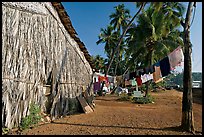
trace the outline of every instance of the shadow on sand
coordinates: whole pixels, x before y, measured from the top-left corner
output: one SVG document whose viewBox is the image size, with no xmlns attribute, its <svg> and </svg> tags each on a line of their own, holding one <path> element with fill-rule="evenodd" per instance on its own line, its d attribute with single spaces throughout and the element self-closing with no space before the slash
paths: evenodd
<svg viewBox="0 0 204 137">
<path fill-rule="evenodd" d="M 127 126 L 117 125 L 100 125 L 84 124 L 73 123 L 59 122 L 53 122 L 53 124 L 65 124 L 73 126 L 86 126 L 93 127 L 108 128 L 126 128 L 133 129 L 148 130 L 156 130 L 169 131 L 184 132 L 180 126 L 168 127 L 160 128 L 156 128 L 140 127 Z M 202 134 L 202 132 L 200 132 L 196 131 L 196 134 Z"/>
</svg>

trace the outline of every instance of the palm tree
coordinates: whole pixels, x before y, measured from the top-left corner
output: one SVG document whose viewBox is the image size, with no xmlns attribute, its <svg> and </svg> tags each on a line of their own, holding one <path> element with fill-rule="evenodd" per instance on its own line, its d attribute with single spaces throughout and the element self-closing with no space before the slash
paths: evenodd
<svg viewBox="0 0 204 137">
<path fill-rule="evenodd" d="M 104 72 L 105 71 L 105 67 L 106 61 L 105 63 L 106 60 L 102 57 L 100 56 L 102 55 L 97 55 L 95 56 L 91 56 L 92 62 L 93 62 L 96 69 L 96 70 Z"/>
<path fill-rule="evenodd" d="M 119 4 L 118 6 L 114 7 L 115 9 L 115 13 L 113 13 L 109 16 L 111 20 L 110 24 L 113 25 L 114 29 L 118 29 L 116 30 L 118 31 L 124 30 L 125 27 L 127 27 L 128 22 L 131 17 L 130 14 L 130 12 L 127 8 L 126 10 L 124 4 Z"/>
<path fill-rule="evenodd" d="M 134 20 L 140 12 L 145 7 L 146 3 L 147 2 L 139 2 L 139 5 L 138 3 L 135 5 L 139 6 L 140 6 L 140 7 L 136 14 L 135 14 L 127 25 L 127 26 L 124 30 L 117 43 L 116 46 L 113 51 L 111 55 L 109 64 L 108 65 L 107 70 L 105 74 L 105 76 L 108 74 L 114 58 L 115 53 L 119 50 L 119 46 L 120 46 L 125 35 L 127 31 L 131 25 Z M 103 88 L 103 83 L 102 86 Z"/>
<path fill-rule="evenodd" d="M 127 31 L 131 25 L 134 20 L 143 8 L 145 7 L 146 3 L 147 2 L 139 2 L 139 4 L 137 3 L 136 5 L 140 7 L 136 14 L 135 14 L 127 25 L 127 26 L 124 30 L 117 43 L 110 57 L 110 60 L 108 64 L 107 69 L 105 73 L 105 76 L 107 76 L 109 72 L 109 71 L 114 59 L 114 55 L 116 54 L 118 50 L 120 45 L 121 45 L 123 39 Z M 101 88 L 102 89 L 104 85 L 104 83 L 103 81 Z"/>
<path fill-rule="evenodd" d="M 118 37 L 118 33 L 116 32 L 114 32 L 114 30 L 113 26 L 109 25 L 108 24 L 107 29 L 105 29 L 101 28 L 101 31 L 98 37 L 99 39 L 96 43 L 97 45 L 101 43 L 105 43 L 105 48 L 104 46 L 105 52 L 109 58 L 112 53 L 116 44 Z"/>
<path fill-rule="evenodd" d="M 136 14 L 135 14 L 127 25 L 127 26 L 123 31 L 122 35 L 120 36 L 120 40 L 119 38 L 117 45 L 116 43 L 116 46 L 111 55 L 109 64 L 108 65 L 107 70 L 105 74 L 106 75 L 108 74 L 111 66 L 113 62 L 115 53 L 117 53 L 119 49 L 120 45 L 121 44 L 123 39 L 126 34 L 127 31 L 132 24 L 134 20 L 140 12 L 141 11 L 144 9 L 145 5 L 147 5 L 148 2 L 136 2 L 136 7 L 139 8 L 139 9 Z M 163 6 L 163 3 L 161 2 L 154 2 L 151 4 L 155 6 L 155 10 L 158 11 L 160 10 L 162 4 Z M 182 8 L 178 9 L 179 6 L 177 7 L 178 11 L 182 11 Z M 165 8 L 165 5 L 162 7 Z M 178 3 L 177 5 L 179 5 Z"/>
<path fill-rule="evenodd" d="M 109 59 L 114 51 L 115 46 L 119 37 L 119 32 L 115 31 L 114 30 L 113 26 L 112 25 L 108 25 L 107 28 L 108 29 L 104 29 L 102 28 L 100 33 L 99 35 L 99 39 L 96 43 L 97 45 L 101 43 L 105 43 L 105 47 L 104 47 L 106 55 L 107 55 L 108 59 Z M 117 60 L 114 60 L 114 64 L 113 64 L 112 68 L 116 68 Z M 115 59 L 117 59 L 115 54 L 115 57 L 114 55 Z"/>
<path fill-rule="evenodd" d="M 130 12 L 127 8 L 126 10 L 124 4 L 120 4 L 117 6 L 113 8 L 115 8 L 115 12 L 113 13 L 109 16 L 111 20 L 110 23 L 119 34 L 120 36 L 121 34 L 121 32 L 126 28 L 130 18 L 131 18 L 130 13 Z M 121 45 L 118 50 L 115 59 L 116 57 L 117 63 L 115 68 L 115 72 L 114 75 L 118 74 L 117 73 L 118 67 L 119 65 L 119 70 L 121 70 L 120 67 L 119 62 L 123 61 L 122 60 L 122 56 L 124 51 L 122 46 L 126 44 L 121 44 Z M 119 36 L 118 39 L 119 41 Z"/>
<path fill-rule="evenodd" d="M 184 13 L 185 9 L 184 5 L 178 2 L 164 2 L 162 3 L 164 4 L 160 5 L 161 9 L 166 16 L 166 18 L 170 18 L 172 19 L 168 21 L 171 28 L 176 26 L 180 26 L 180 17 L 181 19 Z"/>
<path fill-rule="evenodd" d="M 173 22 L 169 19 L 172 18 L 164 11 L 160 9 L 161 10 L 155 10 L 154 6 L 150 6 L 148 9 L 138 16 L 138 25 L 135 27 L 130 28 L 128 31 L 130 37 L 127 39 L 129 42 L 128 46 L 129 44 L 130 53 L 132 50 L 132 54 L 129 55 L 134 56 L 134 53 L 136 57 L 140 55 L 143 59 L 143 63 L 141 63 L 141 65 L 150 66 L 154 63 L 159 60 L 165 56 L 179 45 L 183 45 L 183 40 L 179 37 L 180 33 L 176 28 L 178 25 L 173 26 L 168 22 Z M 147 81 L 147 87 L 145 97 L 148 93 L 148 87 L 149 83 Z M 142 54 L 139 52 L 142 51 Z M 136 50 L 133 49 L 138 49 Z"/>
</svg>

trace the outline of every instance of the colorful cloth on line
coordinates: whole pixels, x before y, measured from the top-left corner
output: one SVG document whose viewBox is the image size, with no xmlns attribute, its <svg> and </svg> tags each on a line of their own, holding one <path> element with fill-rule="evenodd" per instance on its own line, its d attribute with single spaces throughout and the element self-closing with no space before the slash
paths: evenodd
<svg viewBox="0 0 204 137">
<path fill-rule="evenodd" d="M 146 77 L 147 74 L 143 74 L 145 75 L 141 75 L 142 84 L 143 83 L 144 83 L 148 81 L 147 79 L 147 75 Z"/>
<path fill-rule="evenodd" d="M 147 74 L 146 77 L 147 77 L 147 81 L 154 79 L 153 78 L 153 74 Z"/>
<path fill-rule="evenodd" d="M 137 76 L 141 76 L 145 74 L 144 70 L 143 69 L 139 69 L 138 72 L 139 75 Z"/>
<path fill-rule="evenodd" d="M 137 76 L 136 79 L 138 87 L 139 86 L 143 85 L 142 84 L 142 82 L 141 77 Z"/>
<path fill-rule="evenodd" d="M 142 82 L 143 83 L 147 82 L 148 81 L 153 79 L 153 74 L 145 74 L 141 76 Z"/>
<path fill-rule="evenodd" d="M 108 82 L 113 83 L 114 81 L 114 77 L 106 77 L 108 78 Z"/>
<path fill-rule="evenodd" d="M 170 58 L 166 57 L 164 58 L 159 62 L 160 64 L 160 68 L 162 76 L 163 77 L 168 76 L 166 75 L 170 74 L 170 66 L 169 59 Z"/>
<path fill-rule="evenodd" d="M 109 87 L 110 83 L 108 82 L 105 83 L 106 87 Z"/>
<path fill-rule="evenodd" d="M 145 74 L 153 73 L 155 70 L 153 65 L 152 65 L 148 67 L 146 67 L 143 69 Z"/>
<path fill-rule="evenodd" d="M 176 66 L 178 66 L 182 64 L 180 63 L 184 61 L 184 57 L 183 52 L 181 46 L 178 46 L 175 50 L 168 55 L 170 66 L 172 71 L 173 70 L 174 70 Z"/>
<path fill-rule="evenodd" d="M 132 87 L 133 86 L 137 86 L 137 83 L 135 79 L 132 79 L 131 82 Z"/>
<path fill-rule="evenodd" d="M 125 80 L 125 86 L 127 86 L 131 85 L 130 80 Z"/>
<path fill-rule="evenodd" d="M 110 89 L 112 90 L 114 86 L 114 84 L 112 83 L 110 83 Z"/>
<path fill-rule="evenodd" d="M 130 73 L 128 71 L 128 73 L 124 75 L 125 80 L 129 80 L 130 78 Z"/>
<path fill-rule="evenodd" d="M 104 76 L 98 76 L 99 80 L 99 82 L 103 81 L 108 82 L 108 78 Z"/>
<path fill-rule="evenodd" d="M 135 78 L 131 80 L 132 86 L 133 86 L 137 89 L 135 90 L 138 91 L 138 86 L 136 81 Z"/>
<path fill-rule="evenodd" d="M 94 91 L 99 91 L 100 89 L 100 82 L 95 82 L 94 85 Z"/>
<path fill-rule="evenodd" d="M 149 67 L 146 67 L 143 69 L 145 74 L 148 74 L 149 72 Z"/>
<path fill-rule="evenodd" d="M 149 73 L 153 74 L 151 73 L 155 72 L 155 68 L 152 64 L 149 69 Z"/>
<path fill-rule="evenodd" d="M 132 79 L 136 77 L 136 72 L 131 72 L 129 75 L 129 79 Z"/>
<path fill-rule="evenodd" d="M 155 69 L 155 72 L 153 72 L 153 79 L 155 83 L 157 83 L 163 80 L 161 73 L 160 66 L 159 62 L 158 62 L 153 65 Z"/>
</svg>

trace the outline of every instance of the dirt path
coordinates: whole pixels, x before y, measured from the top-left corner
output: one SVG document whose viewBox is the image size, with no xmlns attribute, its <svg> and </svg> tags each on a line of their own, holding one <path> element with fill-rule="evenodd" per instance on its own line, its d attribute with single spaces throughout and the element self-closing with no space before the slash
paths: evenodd
<svg viewBox="0 0 204 137">
<path fill-rule="evenodd" d="M 56 120 L 52 123 L 47 124 L 31 129 L 26 130 L 21 134 L 33 135 L 31 134 L 62 135 L 122 135 L 160 135 L 190 135 L 190 133 L 179 131 L 177 127 L 180 125 L 181 119 L 182 97 L 182 93 L 174 90 L 168 90 L 163 92 L 151 93 L 151 94 L 155 99 L 155 104 L 134 104 L 130 102 L 122 102 L 116 101 L 117 96 L 96 97 L 95 101 L 96 107 L 94 113 L 84 114 L 80 114 L 72 115 Z M 195 124 L 196 134 L 202 134 L 202 100 L 201 103 L 194 103 L 193 106 Z"/>
</svg>

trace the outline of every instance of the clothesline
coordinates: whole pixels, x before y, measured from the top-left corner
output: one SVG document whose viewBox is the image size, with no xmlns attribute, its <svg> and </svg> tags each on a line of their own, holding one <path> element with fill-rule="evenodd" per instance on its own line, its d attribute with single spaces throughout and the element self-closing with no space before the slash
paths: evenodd
<svg viewBox="0 0 204 137">
<path fill-rule="evenodd" d="M 101 81 L 105 81 L 107 85 L 106 87 L 110 87 L 109 83 L 116 83 L 116 80 L 118 85 L 123 83 L 120 82 L 124 82 L 126 86 L 127 85 L 133 85 L 137 84 L 137 86 L 142 86 L 142 84 L 147 82 L 148 81 L 153 80 L 154 83 L 157 83 L 163 80 L 163 78 L 171 73 L 175 68 L 177 66 L 181 65 L 182 61 L 183 63 L 184 57 L 183 52 L 181 46 L 178 46 L 177 48 L 165 57 L 159 61 L 150 66 L 146 67 L 142 69 L 137 70 L 133 72 L 129 72 L 126 74 L 120 76 L 114 77 L 106 77 L 98 74 L 97 76 L 98 78 L 98 82 L 96 81 L 94 81 L 94 91 L 100 90 L 100 87 Z M 125 82 L 124 80 L 125 78 Z M 135 82 L 136 80 L 136 84 Z M 129 81 L 130 80 L 132 81 Z"/>
<path fill-rule="evenodd" d="M 125 80 L 135 79 L 136 78 L 138 86 L 139 85 L 141 85 L 141 80 L 142 82 L 142 83 L 146 83 L 148 81 L 153 79 L 155 83 L 157 83 L 163 80 L 163 76 L 164 77 L 168 75 L 172 73 L 170 72 L 175 69 L 176 66 L 180 66 L 184 59 L 183 51 L 182 50 L 181 46 L 178 46 L 177 48 L 161 60 L 152 65 L 148 67 L 146 67 L 142 69 L 136 70 L 138 71 L 128 73 L 124 76 L 125 78 Z"/>
</svg>

